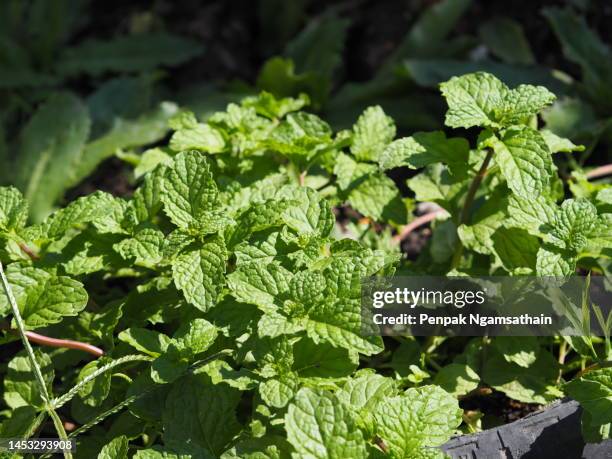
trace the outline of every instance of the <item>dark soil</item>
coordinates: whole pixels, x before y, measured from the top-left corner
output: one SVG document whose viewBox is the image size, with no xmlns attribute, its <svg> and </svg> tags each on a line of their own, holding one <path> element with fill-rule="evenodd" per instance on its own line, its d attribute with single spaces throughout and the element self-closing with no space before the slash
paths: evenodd
<svg viewBox="0 0 612 459">
<path fill-rule="evenodd" d="M 539 410 L 542 406 L 538 404 L 530 404 L 516 401 L 509 398 L 501 392 L 493 391 L 489 394 L 473 395 L 460 400 L 460 407 L 465 410 L 472 411 L 477 410 L 481 412 L 485 415 L 484 423 L 497 424 L 495 420 L 500 420 L 504 424 L 517 420 L 535 411 Z M 482 427 L 487 429 L 496 425 L 487 425 Z"/>
</svg>

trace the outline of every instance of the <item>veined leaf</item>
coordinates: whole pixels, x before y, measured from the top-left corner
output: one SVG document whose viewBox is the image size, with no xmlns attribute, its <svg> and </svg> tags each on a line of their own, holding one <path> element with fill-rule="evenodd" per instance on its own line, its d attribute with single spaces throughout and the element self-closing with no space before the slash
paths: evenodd
<svg viewBox="0 0 612 459">
<path fill-rule="evenodd" d="M 21 133 L 21 142 L 19 160 L 16 164 L 17 169 L 14 179 L 16 184 L 24 194 L 30 205 L 30 216 L 35 221 L 40 221 L 49 214 L 66 189 L 66 182 L 73 185 L 90 129 L 90 120 L 86 107 L 76 96 L 66 93 L 59 93 L 53 95 L 41 106 Z"/>
</svg>

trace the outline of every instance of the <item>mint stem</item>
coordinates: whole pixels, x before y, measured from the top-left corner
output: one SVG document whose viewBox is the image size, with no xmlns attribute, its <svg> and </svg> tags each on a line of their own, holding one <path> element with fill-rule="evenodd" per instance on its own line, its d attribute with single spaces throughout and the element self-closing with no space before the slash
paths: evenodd
<svg viewBox="0 0 612 459">
<path fill-rule="evenodd" d="M 611 175 L 612 173 L 612 164 L 609 164 L 604 166 L 598 167 L 586 173 L 586 178 L 590 180 L 606 176 L 607 175 Z"/>
<path fill-rule="evenodd" d="M 489 149 L 485 158 L 479 170 L 473 179 L 468 190 L 467 194 L 460 216 L 459 225 L 468 223 L 471 209 L 476 193 L 486 174 L 490 162 L 493 156 L 493 150 Z M 458 244 L 454 253 L 451 265 L 451 269 L 457 268 L 461 259 L 463 252 L 463 245 L 459 239 L 457 244 Z"/>
<path fill-rule="evenodd" d="M 399 233 L 393 237 L 393 241 L 398 244 L 402 242 L 411 232 L 420 227 L 434 220 L 439 216 L 440 216 L 447 212 L 443 209 L 438 209 L 420 216 L 416 218 L 412 221 L 403 227 Z"/>
</svg>

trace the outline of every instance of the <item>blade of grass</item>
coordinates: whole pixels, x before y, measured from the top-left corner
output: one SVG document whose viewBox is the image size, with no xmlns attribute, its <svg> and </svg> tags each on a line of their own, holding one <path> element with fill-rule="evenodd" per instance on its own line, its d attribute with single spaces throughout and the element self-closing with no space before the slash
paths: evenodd
<svg viewBox="0 0 612 459">
<path fill-rule="evenodd" d="M 73 438 L 85 432 L 105 419 L 109 416 L 116 413 L 125 407 L 156 389 L 160 387 L 160 385 L 153 385 L 139 393 L 131 396 L 107 410 L 101 413 L 97 416 L 77 429 L 70 433 L 69 438 Z M 191 373 L 202 366 L 213 361 L 222 356 L 232 354 L 231 350 L 225 349 L 194 363 L 180 375 L 183 376 Z"/>
<path fill-rule="evenodd" d="M 101 367 L 94 372 L 90 374 L 74 386 L 67 392 L 63 395 L 54 399 L 52 402 L 53 406 L 57 409 L 61 407 L 75 396 L 80 389 L 100 375 L 118 366 L 128 362 L 145 361 L 150 361 L 154 359 L 150 357 L 142 355 L 128 355 L 117 359 Z"/>
<path fill-rule="evenodd" d="M 0 277 L 2 281 L 3 288 L 11 307 L 20 336 L 31 364 L 40 393 L 41 397 L 45 403 L 45 410 L 52 419 L 58 435 L 61 440 L 67 440 L 67 435 L 62 423 L 57 413 L 52 406 L 49 394 L 42 373 L 41 369 L 35 357 L 33 349 L 26 335 L 25 324 L 21 316 L 20 311 L 7 278 L 4 271 L 2 263 L 0 261 Z M 69 451 L 64 451 L 64 457 L 67 459 L 72 459 L 72 453 Z"/>
</svg>

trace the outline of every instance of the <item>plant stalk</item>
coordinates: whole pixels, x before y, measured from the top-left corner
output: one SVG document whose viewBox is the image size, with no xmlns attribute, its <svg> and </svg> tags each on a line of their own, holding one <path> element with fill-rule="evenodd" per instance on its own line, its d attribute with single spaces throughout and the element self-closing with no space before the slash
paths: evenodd
<svg viewBox="0 0 612 459">
<path fill-rule="evenodd" d="M 586 178 L 590 180 L 606 176 L 607 175 L 612 175 L 612 164 L 608 164 L 608 165 L 601 166 L 594 169 L 586 173 Z"/>
<path fill-rule="evenodd" d="M 54 409 L 43 377 L 41 369 L 37 361 L 32 347 L 26 336 L 25 324 L 21 316 L 20 311 L 7 278 L 4 271 L 2 263 L 0 261 L 0 277 L 2 281 L 4 291 L 9 301 L 22 342 L 25 348 L 32 367 L 41 397 L 45 404 L 45 410 L 52 419 L 60 439 L 66 440 L 67 436 L 58 414 Z M 72 459 L 72 453 L 69 451 L 64 451 L 64 457 L 67 459 Z"/>
<path fill-rule="evenodd" d="M 458 226 L 469 222 L 470 211 L 477 191 L 487 172 L 488 167 L 493 156 L 494 151 L 490 148 L 479 170 L 472 180 L 462 209 L 460 215 Z M 463 251 L 463 245 L 459 239 L 453 257 L 451 265 L 451 269 L 455 269 L 459 265 Z"/>
<path fill-rule="evenodd" d="M 397 244 L 401 243 L 411 232 L 420 227 L 434 220 L 439 216 L 440 216 L 447 212 L 443 209 L 439 209 L 420 216 L 415 219 L 408 224 L 404 226 L 398 234 L 393 237 L 393 242 Z"/>
<path fill-rule="evenodd" d="M 83 342 L 65 339 L 59 339 L 50 337 L 26 330 L 25 334 L 27 339 L 31 342 L 45 346 L 81 350 L 97 357 L 104 355 L 104 351 L 96 346 Z M 0 325 L 0 329 L 6 328 L 10 333 L 19 334 L 18 330 L 8 328 Z"/>
</svg>

